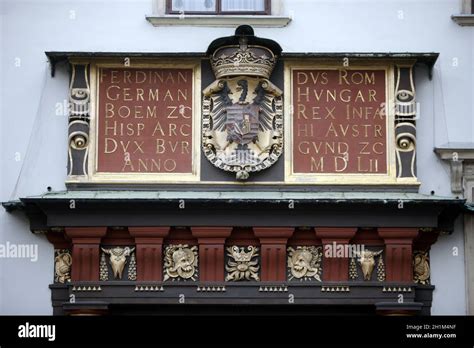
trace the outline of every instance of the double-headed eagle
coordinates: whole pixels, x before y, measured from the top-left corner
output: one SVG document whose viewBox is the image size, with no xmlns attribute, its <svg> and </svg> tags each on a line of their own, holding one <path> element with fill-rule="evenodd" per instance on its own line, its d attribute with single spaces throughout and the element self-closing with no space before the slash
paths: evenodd
<svg viewBox="0 0 474 348">
<path fill-rule="evenodd" d="M 228 112 L 229 108 L 241 105 L 242 109 L 255 110 L 257 111 L 256 120 L 258 123 L 258 131 L 270 131 L 273 127 L 273 121 L 275 110 L 275 105 L 272 97 L 266 93 L 264 86 L 268 85 L 269 81 L 259 81 L 254 91 L 255 96 L 251 103 L 246 102 L 248 93 L 248 81 L 244 79 L 237 80 L 237 90 L 241 92 L 238 102 L 234 104 L 229 96 L 232 92 L 229 87 L 227 81 L 220 81 L 223 85 L 223 87 L 215 96 L 212 100 L 213 126 L 213 130 L 220 131 L 224 131 L 233 120 L 228 120 Z M 230 134 L 228 140 L 234 140 Z M 251 141 L 256 142 L 257 135 Z"/>
<path fill-rule="evenodd" d="M 237 172 L 237 179 L 246 179 L 249 172 L 258 171 L 266 168 L 276 161 L 281 153 L 282 145 L 282 111 L 281 90 L 267 79 L 246 77 L 235 77 L 237 78 L 218 79 L 203 91 L 204 97 L 204 121 L 203 125 L 204 147 L 205 153 L 212 163 L 224 170 Z"/>
</svg>

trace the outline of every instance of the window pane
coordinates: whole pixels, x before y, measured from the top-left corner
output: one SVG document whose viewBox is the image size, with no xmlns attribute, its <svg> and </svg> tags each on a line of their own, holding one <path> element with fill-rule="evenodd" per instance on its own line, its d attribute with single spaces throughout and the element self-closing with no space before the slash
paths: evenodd
<svg viewBox="0 0 474 348">
<path fill-rule="evenodd" d="M 210 12 L 208 11 L 215 12 L 216 10 L 216 0 L 172 0 L 172 11 L 197 12 Z"/>
<path fill-rule="evenodd" d="M 221 0 L 222 2 L 222 11 L 250 11 L 254 12 L 259 11 L 265 11 L 265 0 Z"/>
</svg>

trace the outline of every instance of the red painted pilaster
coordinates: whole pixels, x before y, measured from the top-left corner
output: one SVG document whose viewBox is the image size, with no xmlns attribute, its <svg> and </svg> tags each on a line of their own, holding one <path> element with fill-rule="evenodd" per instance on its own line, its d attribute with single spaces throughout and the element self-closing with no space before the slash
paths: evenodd
<svg viewBox="0 0 474 348">
<path fill-rule="evenodd" d="M 107 228 L 105 227 L 79 227 L 77 228 L 65 228 L 66 235 L 71 238 L 73 246 L 72 255 L 73 260 L 71 277 L 72 281 L 99 281 L 99 251 L 101 240 L 101 238 L 105 236 Z"/>
<path fill-rule="evenodd" d="M 255 236 L 260 239 L 261 247 L 261 275 L 260 277 L 261 281 L 286 281 L 286 257 L 287 241 L 293 234 L 295 228 L 279 227 L 256 227 L 253 228 Z"/>
<path fill-rule="evenodd" d="M 323 246 L 323 281 L 347 281 L 349 278 L 349 257 L 341 257 L 336 254 L 337 249 L 334 249 L 334 246 L 341 245 L 343 246 L 349 244 L 350 240 L 355 236 L 357 229 L 352 227 L 347 228 L 331 227 L 323 227 L 315 229 L 316 236 L 321 239 Z M 329 254 L 334 257 L 327 257 Z"/>
<path fill-rule="evenodd" d="M 378 231 L 379 236 L 384 239 L 386 247 L 385 251 L 386 273 L 386 281 L 409 282 L 413 282 L 412 251 L 413 240 L 418 234 L 419 228 L 379 228 Z"/>
<path fill-rule="evenodd" d="M 160 281 L 163 279 L 162 270 L 163 269 L 162 262 L 163 239 L 169 234 L 170 227 L 129 227 L 129 233 L 135 239 L 137 263 L 137 281 Z"/>
<path fill-rule="evenodd" d="M 231 227 L 192 227 L 191 230 L 194 237 L 198 239 L 199 249 L 199 270 L 200 272 L 199 277 L 200 281 L 208 282 L 211 281 L 224 281 L 224 275 L 225 261 L 224 263 L 225 252 L 224 247 L 226 239 L 231 235 L 232 229 Z"/>
</svg>

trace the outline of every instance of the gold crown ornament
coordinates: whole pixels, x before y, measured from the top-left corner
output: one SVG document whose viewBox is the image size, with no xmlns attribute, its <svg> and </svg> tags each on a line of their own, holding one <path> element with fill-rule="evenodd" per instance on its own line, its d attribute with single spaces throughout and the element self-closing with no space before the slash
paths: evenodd
<svg viewBox="0 0 474 348">
<path fill-rule="evenodd" d="M 272 40 L 255 37 L 252 27 L 246 25 L 242 25 L 237 28 L 234 36 L 215 40 L 209 47 L 208 52 L 212 68 L 217 79 L 225 77 L 240 76 L 254 76 L 269 79 L 279 56 L 282 50 L 278 43 Z"/>
</svg>

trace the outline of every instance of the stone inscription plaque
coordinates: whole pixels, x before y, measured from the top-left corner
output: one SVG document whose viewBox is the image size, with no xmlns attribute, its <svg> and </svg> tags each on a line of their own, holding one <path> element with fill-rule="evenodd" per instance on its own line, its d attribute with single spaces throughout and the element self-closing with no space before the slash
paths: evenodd
<svg viewBox="0 0 474 348">
<path fill-rule="evenodd" d="M 192 173 L 193 161 L 193 69 L 157 68 L 100 68 L 98 72 L 97 145 L 97 172 L 111 173 Z"/>
<path fill-rule="evenodd" d="M 292 146 L 293 156 L 292 173 L 349 174 L 388 174 L 387 154 L 387 126 L 385 109 L 386 103 L 386 73 L 384 69 L 375 70 L 363 69 L 358 70 L 340 69 L 294 69 L 292 73 L 293 123 Z"/>
</svg>

